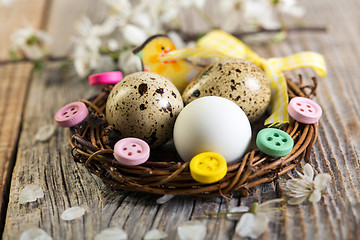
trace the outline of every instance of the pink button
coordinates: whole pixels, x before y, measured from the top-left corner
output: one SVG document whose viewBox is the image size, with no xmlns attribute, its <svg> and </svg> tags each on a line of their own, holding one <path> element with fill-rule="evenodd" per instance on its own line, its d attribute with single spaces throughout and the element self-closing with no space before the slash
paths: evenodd
<svg viewBox="0 0 360 240">
<path fill-rule="evenodd" d="M 115 84 L 121 81 L 123 77 L 122 74 L 122 72 L 118 71 L 114 71 L 112 72 L 108 72 L 90 75 L 89 78 L 89 84 L 92 85 L 102 85 L 111 84 Z"/>
<path fill-rule="evenodd" d="M 306 124 L 312 124 L 318 122 L 322 114 L 322 110 L 320 106 L 315 102 L 310 99 L 302 97 L 296 97 L 292 99 L 291 100 L 288 105 L 288 112 L 291 117 L 299 122 Z"/>
<path fill-rule="evenodd" d="M 117 161 L 122 164 L 127 165 L 133 166 L 135 165 L 139 165 L 147 161 L 150 155 L 150 148 L 148 144 L 144 141 L 140 139 L 136 138 L 125 138 L 120 140 L 115 144 L 114 149 L 114 156 Z"/>
<path fill-rule="evenodd" d="M 66 105 L 59 110 L 58 111 L 55 115 L 55 120 L 61 128 L 62 127 L 71 127 L 77 125 L 83 121 L 87 117 L 89 113 L 88 109 L 84 103 L 82 102 L 73 102 Z"/>
</svg>

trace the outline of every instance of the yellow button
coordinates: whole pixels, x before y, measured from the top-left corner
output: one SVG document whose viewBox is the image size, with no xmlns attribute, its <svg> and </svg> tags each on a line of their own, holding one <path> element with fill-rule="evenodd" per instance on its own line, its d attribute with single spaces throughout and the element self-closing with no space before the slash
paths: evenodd
<svg viewBox="0 0 360 240">
<path fill-rule="evenodd" d="M 224 157 L 219 154 L 212 152 L 205 152 L 197 155 L 191 160 L 190 165 L 190 172 L 193 179 L 201 183 L 205 183 L 207 184 L 216 182 L 222 179 L 226 175 L 227 171 L 227 163 Z"/>
</svg>

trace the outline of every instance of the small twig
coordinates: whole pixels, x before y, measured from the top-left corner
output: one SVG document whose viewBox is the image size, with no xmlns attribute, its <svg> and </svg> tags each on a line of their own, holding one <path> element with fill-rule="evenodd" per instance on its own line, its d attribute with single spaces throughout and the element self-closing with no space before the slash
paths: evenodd
<svg viewBox="0 0 360 240">
<path fill-rule="evenodd" d="M 320 26 L 318 27 L 299 27 L 289 28 L 283 29 L 285 28 L 271 29 L 265 29 L 261 28 L 257 30 L 253 31 L 241 32 L 235 32 L 231 33 L 234 37 L 241 38 L 246 36 L 253 35 L 261 33 L 275 33 L 283 31 L 288 32 L 321 32 L 325 33 L 329 30 L 328 29 L 327 27 Z M 205 33 L 194 34 L 190 33 L 185 33 L 181 32 L 180 34 L 182 37 L 184 41 L 188 41 L 195 40 L 199 38 L 199 36 L 203 36 Z"/>
<path fill-rule="evenodd" d="M 55 62 L 62 61 L 70 60 L 72 59 L 68 56 L 61 56 L 57 57 L 53 56 L 48 56 L 47 58 L 39 60 L 33 60 L 25 58 L 24 59 L 20 59 L 8 60 L 0 61 L 0 65 L 2 65 L 14 63 L 28 62 L 45 61 Z"/>
</svg>

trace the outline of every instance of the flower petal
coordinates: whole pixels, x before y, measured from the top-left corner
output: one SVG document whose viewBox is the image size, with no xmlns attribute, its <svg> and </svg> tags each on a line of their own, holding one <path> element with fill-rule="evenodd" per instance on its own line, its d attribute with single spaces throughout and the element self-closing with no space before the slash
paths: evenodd
<svg viewBox="0 0 360 240">
<path fill-rule="evenodd" d="M 104 240 L 102 239 L 111 240 L 127 240 L 128 238 L 127 233 L 121 228 L 108 228 L 103 230 L 95 236 L 94 240 Z"/>
<path fill-rule="evenodd" d="M 307 165 L 306 163 L 303 169 L 305 177 L 306 176 L 311 180 L 313 180 L 314 175 L 314 171 L 311 165 L 307 163 Z"/>
<path fill-rule="evenodd" d="M 241 218 L 236 227 L 235 232 L 242 237 L 258 238 L 258 237 L 264 233 L 267 228 L 269 221 L 268 216 L 264 213 L 261 212 L 256 214 L 248 213 L 244 214 Z"/>
<path fill-rule="evenodd" d="M 42 198 L 44 197 L 44 193 L 42 189 L 42 188 L 32 184 L 25 186 L 21 191 L 19 195 L 19 202 L 20 204 L 24 204 L 28 202 L 33 202 L 40 198 Z"/>
<path fill-rule="evenodd" d="M 108 47 L 110 51 L 118 51 L 120 47 L 119 44 L 119 42 L 114 38 L 110 38 L 112 39 L 109 39 L 107 43 L 107 47 Z"/>
<path fill-rule="evenodd" d="M 126 24 L 122 30 L 122 34 L 125 40 L 129 43 L 133 45 L 141 45 L 147 38 L 147 36 L 143 29 L 131 24 Z"/>
<path fill-rule="evenodd" d="M 171 31 L 167 33 L 167 35 L 178 49 L 183 48 L 187 47 L 186 46 L 186 44 L 181 37 L 179 33 L 174 31 Z"/>
<path fill-rule="evenodd" d="M 177 239 L 180 240 L 190 240 L 188 239 L 195 240 L 200 240 L 205 239 L 207 229 L 205 225 L 201 223 L 197 223 L 189 222 L 185 224 L 178 227 L 177 228 Z"/>
<path fill-rule="evenodd" d="M 118 60 L 118 66 L 122 71 L 126 75 L 134 72 L 141 71 L 142 67 L 142 63 L 140 58 L 137 56 L 133 54 L 131 50 L 127 50 L 123 52 L 122 52 Z"/>
<path fill-rule="evenodd" d="M 325 173 L 320 173 L 322 174 L 318 174 L 315 178 L 314 182 L 315 186 L 316 189 L 320 191 L 325 189 L 329 184 L 331 181 L 331 176 L 329 174 Z"/>
<path fill-rule="evenodd" d="M 85 209 L 81 207 L 77 206 L 76 207 L 72 207 L 65 210 L 61 215 L 61 219 L 67 221 L 69 221 L 80 217 L 84 215 L 85 213 Z"/>
<path fill-rule="evenodd" d="M 231 213 L 226 215 L 229 220 L 239 220 L 241 216 L 240 214 L 230 214 L 234 212 L 239 213 L 244 213 L 249 211 L 249 207 L 245 206 L 237 206 L 239 207 L 235 207 L 231 209 L 230 210 Z"/>
<path fill-rule="evenodd" d="M 315 203 L 319 201 L 320 201 L 321 197 L 322 196 L 320 191 L 317 189 L 315 189 L 311 195 L 310 194 L 309 201 L 312 201 L 310 202 Z"/>
<path fill-rule="evenodd" d="M 56 128 L 54 124 L 47 124 L 49 125 L 45 125 L 39 128 L 35 136 L 35 139 L 38 141 L 43 142 L 47 141 L 54 135 Z"/>
<path fill-rule="evenodd" d="M 167 202 L 173 198 L 175 196 L 171 194 L 164 194 L 164 195 L 156 200 L 156 203 L 159 204 L 163 204 Z"/>
<path fill-rule="evenodd" d="M 52 237 L 48 235 L 45 231 L 39 228 L 31 228 L 22 233 L 20 237 L 20 240 L 33 240 L 37 239 L 42 240 L 52 240 Z"/>
<path fill-rule="evenodd" d="M 145 234 L 145 235 L 143 239 L 144 240 L 152 240 L 163 239 L 168 237 L 168 234 L 163 231 L 157 229 L 153 229 L 149 231 Z"/>
<path fill-rule="evenodd" d="M 290 198 L 292 199 L 288 200 L 288 204 L 293 205 L 297 205 L 302 203 L 307 197 L 308 196 L 300 196 L 302 197 L 298 197 Z"/>
</svg>

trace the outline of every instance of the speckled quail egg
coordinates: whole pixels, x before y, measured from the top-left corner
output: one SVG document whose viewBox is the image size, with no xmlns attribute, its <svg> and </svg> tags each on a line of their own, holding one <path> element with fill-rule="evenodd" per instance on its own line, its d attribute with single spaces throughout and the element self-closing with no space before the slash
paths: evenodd
<svg viewBox="0 0 360 240">
<path fill-rule="evenodd" d="M 137 72 L 127 76 L 113 88 L 109 95 L 106 105 L 106 118 L 109 124 L 115 128 L 122 137 L 136 137 L 144 140 L 153 148 L 157 147 L 167 142 L 172 137 L 173 127 L 177 116 L 183 108 L 183 102 L 180 93 L 172 82 L 159 74 L 147 72 Z"/>
<path fill-rule="evenodd" d="M 250 123 L 256 121 L 265 111 L 270 101 L 271 91 L 269 82 L 263 70 L 253 63 L 242 59 L 222 59 L 209 66 L 203 71 L 196 76 L 192 82 L 185 89 L 182 95 L 185 105 L 198 98 L 206 96 L 218 96 L 226 98 L 236 103 L 245 113 L 249 119 Z"/>
</svg>

